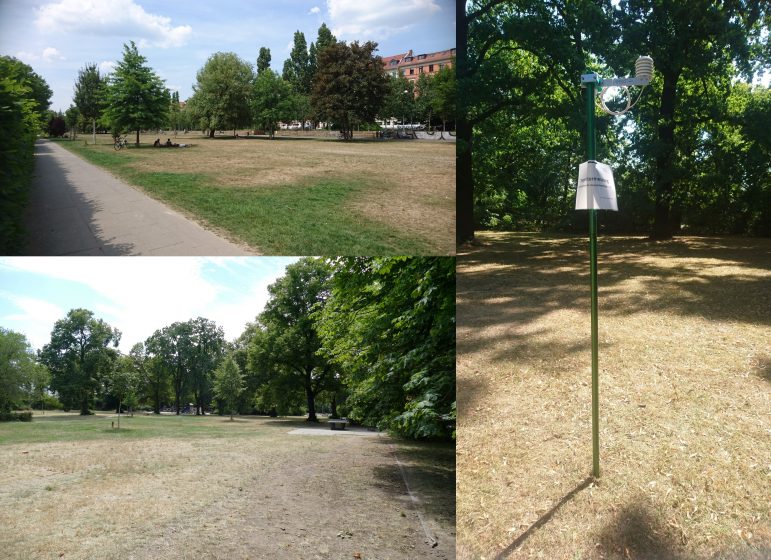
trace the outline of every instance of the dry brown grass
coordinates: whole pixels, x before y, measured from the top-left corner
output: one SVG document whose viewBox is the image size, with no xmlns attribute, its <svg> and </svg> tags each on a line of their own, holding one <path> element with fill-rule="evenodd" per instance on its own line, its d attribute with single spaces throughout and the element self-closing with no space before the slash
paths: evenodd
<svg viewBox="0 0 771 560">
<path fill-rule="evenodd" d="M 286 435 L 288 431 L 303 423 L 242 418 L 232 423 L 223 418 L 194 419 L 215 429 L 211 437 L 152 437 L 144 439 L 102 436 L 98 439 L 32 444 L 0 445 L 0 556 L 7 558 L 115 559 L 120 558 L 334 559 L 359 557 L 363 559 L 454 558 L 454 480 L 444 485 L 444 492 L 425 484 L 420 472 L 433 469 L 411 444 L 396 443 L 385 437 L 330 437 Z M 415 506 L 409 501 L 392 452 L 412 471 L 411 480 L 421 496 L 432 498 Z M 419 509 L 439 538 L 440 547 L 428 547 L 416 513 Z M 450 472 L 452 454 L 436 448 L 433 462 Z M 109 419 L 93 419 L 96 429 L 109 428 Z M 131 433 L 132 419 L 123 417 L 122 425 Z M 421 453 L 433 453 L 423 446 Z"/>
<path fill-rule="evenodd" d="M 318 180 L 338 179 L 367 185 L 350 203 L 352 211 L 359 213 L 374 221 L 430 241 L 436 248 L 436 254 L 455 254 L 455 149 L 453 144 L 427 141 L 379 141 L 360 137 L 351 142 L 342 142 L 328 137 L 305 139 L 289 136 L 280 136 L 273 140 L 262 138 L 233 138 L 226 135 L 208 139 L 196 132 L 171 138 L 174 142 L 195 144 L 191 149 L 144 149 L 127 151 L 138 160 L 130 165 L 139 172 L 202 173 L 214 179 L 215 184 L 234 188 L 245 187 L 276 187 L 311 183 Z M 157 135 L 140 135 L 142 145 L 152 145 Z M 97 142 L 110 143 L 109 137 L 101 137 Z M 162 135 L 160 139 L 163 143 L 170 136 Z"/>
<path fill-rule="evenodd" d="M 458 480 L 459 558 L 770 558 L 769 498 L 771 494 L 771 348 L 771 240 L 684 238 L 656 245 L 639 238 L 600 239 L 599 255 L 600 415 L 601 479 L 591 484 L 591 419 L 588 263 L 586 239 L 488 233 L 479 235 L 482 245 L 463 252 L 458 259 Z"/>
</svg>

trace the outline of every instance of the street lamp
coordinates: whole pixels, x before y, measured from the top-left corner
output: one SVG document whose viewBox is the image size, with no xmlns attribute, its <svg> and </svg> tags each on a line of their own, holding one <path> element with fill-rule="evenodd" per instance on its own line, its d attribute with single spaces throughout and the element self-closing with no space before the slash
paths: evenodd
<svg viewBox="0 0 771 560">
<path fill-rule="evenodd" d="M 581 74 L 581 86 L 586 89 L 587 131 L 587 162 L 580 165 L 576 201 L 576 210 L 589 209 L 590 248 L 591 320 L 592 399 L 592 421 L 593 475 L 596 479 L 600 476 L 599 461 L 598 352 L 598 304 L 597 271 L 597 210 L 601 209 L 617 211 L 617 203 L 611 167 L 595 161 L 596 153 L 594 118 L 596 88 L 602 86 L 599 97 L 601 107 L 607 114 L 620 115 L 631 109 L 639 101 L 643 89 L 632 104 L 632 97 L 628 90 L 629 86 L 647 86 L 652 79 L 654 67 L 652 58 L 648 56 L 640 56 L 635 63 L 635 77 L 602 79 L 597 73 Z M 607 89 L 613 87 L 619 87 L 624 89 L 627 95 L 627 106 L 619 111 L 613 111 L 607 108 L 603 96 Z"/>
</svg>

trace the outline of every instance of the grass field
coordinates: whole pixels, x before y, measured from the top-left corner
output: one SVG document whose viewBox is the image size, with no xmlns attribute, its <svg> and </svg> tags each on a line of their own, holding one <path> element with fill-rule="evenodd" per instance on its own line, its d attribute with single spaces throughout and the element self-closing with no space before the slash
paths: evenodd
<svg viewBox="0 0 771 560">
<path fill-rule="evenodd" d="M 97 135 L 97 146 L 90 145 L 90 136 L 82 136 L 76 141 L 61 140 L 60 144 L 191 217 L 204 225 L 263 254 L 454 254 L 455 186 L 454 146 L 435 142 L 387 141 L 360 138 L 348 143 L 329 138 L 238 138 L 219 136 L 211 139 L 192 133 L 174 138 L 176 143 L 191 143 L 193 147 L 182 149 L 156 149 L 151 146 L 157 135 L 142 135 L 140 148 L 130 148 L 115 152 L 109 136 Z"/>
<path fill-rule="evenodd" d="M 771 240 L 728 238 L 679 238 L 670 242 L 652 243 L 640 238 L 600 238 L 599 249 L 600 480 L 591 480 L 591 396 L 588 257 L 587 239 L 521 234 L 481 233 L 480 245 L 461 251 L 458 260 L 458 558 L 633 559 L 762 559 L 771 555 Z"/>
<path fill-rule="evenodd" d="M 110 428 L 116 417 L 104 413 L 89 417 L 49 412 L 30 423 L 2 423 L 0 432 L 0 556 L 11 559 L 50 558 L 79 559 L 209 558 L 236 559 L 447 559 L 455 557 L 454 446 L 399 441 L 373 433 L 331 436 L 324 426 L 318 427 L 323 435 L 293 435 L 288 432 L 308 425 L 299 419 L 236 418 L 232 423 L 225 417 L 123 416 L 120 430 Z M 403 470 L 416 501 L 410 498 L 401 474 Z M 439 544 L 431 548 L 423 524 Z"/>
</svg>

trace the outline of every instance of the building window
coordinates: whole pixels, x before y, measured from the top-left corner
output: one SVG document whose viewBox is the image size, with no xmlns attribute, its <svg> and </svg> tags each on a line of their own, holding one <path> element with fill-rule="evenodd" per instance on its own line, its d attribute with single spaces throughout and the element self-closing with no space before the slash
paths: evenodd
<svg viewBox="0 0 771 560">
<path fill-rule="evenodd" d="M 409 71 L 409 75 L 414 75 L 414 68 L 410 68 Z"/>
<path fill-rule="evenodd" d="M 440 63 L 439 66 L 439 68 L 440 70 L 444 68 L 445 64 L 444 63 Z"/>
<path fill-rule="evenodd" d="M 429 65 L 429 73 L 430 73 L 434 72 L 434 65 L 432 64 L 433 65 Z"/>
<path fill-rule="evenodd" d="M 397 65 L 398 63 L 399 62 L 395 59 L 394 59 L 390 61 L 390 65 L 393 66 Z"/>
<path fill-rule="evenodd" d="M 419 68 L 419 73 L 422 74 L 423 72 L 423 68 L 425 67 L 421 66 Z"/>
</svg>

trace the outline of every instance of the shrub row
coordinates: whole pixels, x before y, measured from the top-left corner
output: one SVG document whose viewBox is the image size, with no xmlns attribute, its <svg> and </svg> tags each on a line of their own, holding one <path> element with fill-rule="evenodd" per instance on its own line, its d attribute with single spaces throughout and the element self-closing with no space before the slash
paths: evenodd
<svg viewBox="0 0 771 560">
<path fill-rule="evenodd" d="M 0 412 L 0 421 L 9 421 L 32 422 L 32 411 L 27 411 L 15 412 Z"/>
</svg>

